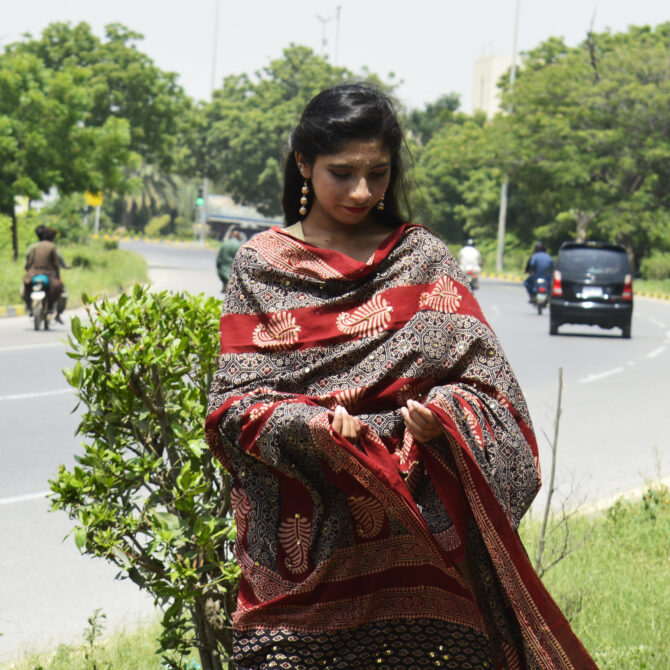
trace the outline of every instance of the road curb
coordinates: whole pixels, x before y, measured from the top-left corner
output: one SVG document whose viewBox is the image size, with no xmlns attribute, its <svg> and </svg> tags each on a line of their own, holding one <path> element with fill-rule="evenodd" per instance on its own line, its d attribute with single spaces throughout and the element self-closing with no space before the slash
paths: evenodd
<svg viewBox="0 0 670 670">
<path fill-rule="evenodd" d="M 524 278 L 518 275 L 482 272 L 480 276 L 484 277 L 508 281 L 519 282 L 519 283 L 523 282 Z M 640 291 L 634 290 L 634 297 L 645 297 L 654 299 L 667 301 L 670 300 L 670 294 L 647 291 Z"/>
<path fill-rule="evenodd" d="M 128 235 L 95 234 L 90 237 L 97 240 L 121 241 L 134 242 L 144 242 L 155 243 L 172 246 L 193 247 L 203 248 L 202 247 L 210 248 L 206 241 L 204 245 L 200 241 L 186 240 L 181 240 L 161 238 L 151 238 L 142 236 Z"/>
<path fill-rule="evenodd" d="M 20 316 L 24 316 L 26 314 L 26 310 L 25 305 L 21 304 L 22 305 L 16 305 L 0 306 L 0 318 Z"/>
</svg>

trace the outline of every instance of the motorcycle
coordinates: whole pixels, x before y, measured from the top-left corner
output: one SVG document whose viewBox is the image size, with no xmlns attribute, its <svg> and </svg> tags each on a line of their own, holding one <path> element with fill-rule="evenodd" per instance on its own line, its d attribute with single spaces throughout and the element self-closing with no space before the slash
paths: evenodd
<svg viewBox="0 0 670 670">
<path fill-rule="evenodd" d="M 536 307 L 539 315 L 541 315 L 544 308 L 548 306 L 550 297 L 549 290 L 549 281 L 545 276 L 540 276 L 535 278 L 533 294 L 533 303 Z"/>
<path fill-rule="evenodd" d="M 478 281 L 479 277 L 480 268 L 470 264 L 468 264 L 463 268 L 467 278 L 470 290 L 473 291 L 479 287 Z"/>
<path fill-rule="evenodd" d="M 39 331 L 41 324 L 47 331 L 49 328 L 49 313 L 48 304 L 49 276 L 42 274 L 34 276 L 31 280 L 30 307 L 33 318 L 34 329 Z"/>
</svg>

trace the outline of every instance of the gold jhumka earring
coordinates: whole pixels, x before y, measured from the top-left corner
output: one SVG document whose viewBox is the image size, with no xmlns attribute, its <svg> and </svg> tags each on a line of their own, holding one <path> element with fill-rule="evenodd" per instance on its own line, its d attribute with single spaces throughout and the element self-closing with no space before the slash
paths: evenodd
<svg viewBox="0 0 670 670">
<path fill-rule="evenodd" d="M 385 192 L 376 206 L 379 211 L 383 211 L 384 209 L 384 204 Z"/>
<path fill-rule="evenodd" d="M 300 199 L 300 203 L 299 214 L 304 217 L 307 213 L 307 208 L 308 200 L 307 196 L 309 193 L 309 188 L 308 184 L 307 179 L 305 179 L 301 191 L 302 194 Z"/>
</svg>

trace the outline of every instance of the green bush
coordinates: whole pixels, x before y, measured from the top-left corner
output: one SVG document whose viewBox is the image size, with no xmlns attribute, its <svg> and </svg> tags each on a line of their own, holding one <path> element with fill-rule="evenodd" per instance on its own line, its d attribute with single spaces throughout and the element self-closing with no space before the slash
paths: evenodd
<svg viewBox="0 0 670 670">
<path fill-rule="evenodd" d="M 63 244 L 68 243 L 83 244 L 88 241 L 93 230 L 95 215 L 94 209 L 89 209 L 86 221 L 84 224 L 84 210 L 86 206 L 83 194 L 74 194 L 63 196 L 39 209 L 30 211 L 23 215 L 31 229 L 40 224 L 49 226 L 58 230 L 57 244 Z M 101 224 L 106 215 L 101 212 Z"/>
<path fill-rule="evenodd" d="M 670 278 L 670 253 L 664 252 L 659 252 L 655 251 L 650 256 L 643 259 L 640 267 L 643 278 L 651 280 L 662 280 Z"/>
<path fill-rule="evenodd" d="M 171 226 L 171 218 L 169 214 L 162 215 L 152 218 L 145 227 L 144 234 L 148 237 L 157 237 L 168 234 Z"/>
<path fill-rule="evenodd" d="M 123 575 L 151 594 L 163 610 L 160 649 L 169 668 L 183 668 L 190 650 L 197 647 L 203 668 L 220 670 L 231 649 L 231 615 L 235 604 L 239 570 L 232 557 L 236 530 L 230 511 L 231 478 L 211 456 L 203 438 L 207 394 L 217 362 L 220 302 L 213 298 L 166 293 L 152 294 L 138 286 L 115 301 L 85 302 L 87 320 L 73 319 L 69 355 L 76 362 L 66 375 L 84 409 L 78 432 L 86 440 L 73 468 L 60 467 L 57 478 L 51 484 L 53 508 L 65 510 L 76 522 L 74 540 L 83 553 L 104 558 L 119 567 Z"/>
</svg>

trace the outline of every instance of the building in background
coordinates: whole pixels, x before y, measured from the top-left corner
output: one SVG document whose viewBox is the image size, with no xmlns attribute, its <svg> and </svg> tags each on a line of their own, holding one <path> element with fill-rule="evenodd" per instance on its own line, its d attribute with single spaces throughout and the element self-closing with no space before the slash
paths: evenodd
<svg viewBox="0 0 670 670">
<path fill-rule="evenodd" d="M 500 77 L 512 67 L 512 56 L 483 56 L 475 62 L 474 86 L 473 95 L 473 112 L 480 110 L 485 112 L 489 118 L 500 110 L 500 92 L 497 86 Z"/>
</svg>

